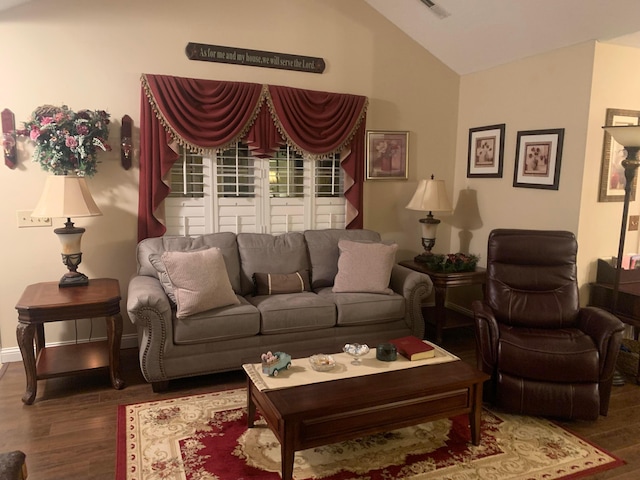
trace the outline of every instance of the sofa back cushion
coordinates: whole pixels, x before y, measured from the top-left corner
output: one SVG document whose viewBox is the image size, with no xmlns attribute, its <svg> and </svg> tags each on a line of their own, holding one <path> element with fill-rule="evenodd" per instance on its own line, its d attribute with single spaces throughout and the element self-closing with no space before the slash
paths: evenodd
<svg viewBox="0 0 640 480">
<path fill-rule="evenodd" d="M 393 291 L 389 288 L 390 279 L 395 260 L 397 245 L 386 245 L 381 243 L 365 242 L 355 242 L 343 239 L 338 242 L 340 254 L 338 260 L 338 272 L 334 281 L 333 292 L 349 292 L 374 293 L 392 295 Z"/>
<path fill-rule="evenodd" d="M 311 268 L 311 285 L 314 290 L 320 288 L 332 286 L 336 275 L 338 271 L 338 263 L 339 251 L 338 244 L 340 240 L 360 241 L 371 242 L 380 242 L 381 239 L 379 233 L 370 230 L 360 229 L 354 229 L 350 230 L 342 229 L 327 229 L 325 230 L 308 230 L 303 233 L 307 243 Z"/>
<path fill-rule="evenodd" d="M 246 233 L 241 233 L 237 235 L 238 250 L 241 262 L 241 291 L 244 296 L 253 293 L 255 289 L 253 281 L 253 273 L 264 273 L 287 274 L 309 269 L 307 250 L 303 234 L 298 231 L 278 235 Z"/>
<path fill-rule="evenodd" d="M 230 232 L 206 234 L 194 237 L 168 236 L 145 239 L 138 243 L 136 251 L 139 275 L 158 277 L 158 273 L 149 259 L 151 253 L 160 255 L 166 251 L 191 251 L 211 247 L 217 247 L 223 255 L 225 265 L 232 288 L 237 293 L 241 293 L 240 267 L 236 235 Z"/>
</svg>

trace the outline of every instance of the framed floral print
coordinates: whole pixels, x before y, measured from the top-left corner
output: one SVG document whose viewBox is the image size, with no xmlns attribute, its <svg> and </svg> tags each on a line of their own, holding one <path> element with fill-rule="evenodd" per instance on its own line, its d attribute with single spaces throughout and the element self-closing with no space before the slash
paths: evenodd
<svg viewBox="0 0 640 480">
<path fill-rule="evenodd" d="M 494 178 L 502 178 L 505 128 L 505 124 L 494 125 L 474 128 L 469 130 L 467 177 Z"/>
<path fill-rule="evenodd" d="M 513 186 L 518 187 L 558 190 L 559 186 L 560 170 L 563 143 L 564 129 L 551 129 L 547 130 L 521 131 L 517 133 L 516 159 L 515 164 Z"/>
<path fill-rule="evenodd" d="M 600 177 L 600 182 L 598 202 L 623 202 L 625 193 L 625 181 L 624 169 L 620 163 L 626 158 L 625 148 L 614 140 L 609 133 L 604 132 L 603 152 L 602 157 Z M 640 125 L 640 111 L 616 109 L 607 109 L 606 113 L 605 126 L 619 126 Z M 630 201 L 635 201 L 636 181 L 636 177 L 631 188 Z"/>
<path fill-rule="evenodd" d="M 395 131 L 366 131 L 366 176 L 367 180 L 406 180 L 408 173 L 408 148 L 409 132 Z"/>
</svg>

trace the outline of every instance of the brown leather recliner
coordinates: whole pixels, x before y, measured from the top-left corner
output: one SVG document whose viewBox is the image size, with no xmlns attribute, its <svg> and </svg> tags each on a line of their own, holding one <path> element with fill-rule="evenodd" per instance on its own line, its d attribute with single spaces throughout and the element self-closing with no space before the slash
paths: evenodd
<svg viewBox="0 0 640 480">
<path fill-rule="evenodd" d="M 473 302 L 479 368 L 492 376 L 485 391 L 487 400 L 508 411 L 519 413 L 573 419 L 594 419 L 607 414 L 615 364 L 620 346 L 624 327 L 621 321 L 610 313 L 595 307 L 580 308 L 576 275 L 577 242 L 572 232 L 506 229 L 491 231 L 488 241 L 487 278 L 484 300 Z"/>
</svg>

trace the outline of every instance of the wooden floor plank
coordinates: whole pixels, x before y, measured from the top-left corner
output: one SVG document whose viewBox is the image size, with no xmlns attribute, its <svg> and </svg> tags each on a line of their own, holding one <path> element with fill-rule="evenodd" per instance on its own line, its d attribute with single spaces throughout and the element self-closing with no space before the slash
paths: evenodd
<svg viewBox="0 0 640 480">
<path fill-rule="evenodd" d="M 128 404 L 245 386 L 244 372 L 239 371 L 180 380 L 171 383 L 169 391 L 156 395 L 144 380 L 139 369 L 136 349 L 123 350 L 121 356 L 122 374 L 127 386 L 119 391 L 111 388 L 108 376 L 98 372 L 94 375 L 56 378 L 38 381 L 38 395 L 34 404 L 28 407 L 22 403 L 21 398 L 26 387 L 26 377 L 21 362 L 3 365 L 4 374 L 0 378 L 0 451 L 21 450 L 27 454 L 29 480 L 67 480 L 71 478 L 94 480 L 112 480 L 115 474 L 116 430 L 117 405 Z M 594 422 L 558 422 L 563 426 L 625 460 L 628 465 L 598 474 L 592 478 L 612 480 L 628 480 L 640 478 L 640 386 L 628 381 L 623 387 L 613 387 L 609 415 Z M 475 365 L 475 342 L 472 332 L 466 329 L 446 330 L 442 346 L 457 355 L 463 360 Z"/>
</svg>

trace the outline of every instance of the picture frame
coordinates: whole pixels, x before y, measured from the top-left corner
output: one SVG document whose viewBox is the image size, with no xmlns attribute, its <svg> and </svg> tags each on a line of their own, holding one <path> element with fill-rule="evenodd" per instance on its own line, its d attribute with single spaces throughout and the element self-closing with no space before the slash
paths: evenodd
<svg viewBox="0 0 640 480">
<path fill-rule="evenodd" d="M 599 188 L 598 202 L 623 202 L 625 193 L 625 184 L 624 169 L 621 164 L 625 157 L 624 152 L 624 148 L 612 138 L 610 134 L 605 131 L 604 136 Z M 636 125 L 640 124 L 640 111 L 620 109 L 606 109 L 605 126 L 612 126 Z M 630 201 L 635 201 L 635 197 L 637 177 L 633 180 L 630 196 Z"/>
<path fill-rule="evenodd" d="M 408 177 L 408 157 L 409 135 L 409 131 L 386 131 L 372 130 L 366 132 L 366 180 L 406 180 Z"/>
<path fill-rule="evenodd" d="M 480 127 L 469 129 L 468 152 L 467 178 L 502 178 L 503 174 L 503 161 L 506 124 L 497 124 L 493 125 Z"/>
<path fill-rule="evenodd" d="M 560 171 L 562 155 L 564 129 L 549 129 L 545 130 L 519 131 L 517 135 L 516 156 L 515 162 L 513 186 L 518 187 L 554 190 L 559 190 Z"/>
</svg>

